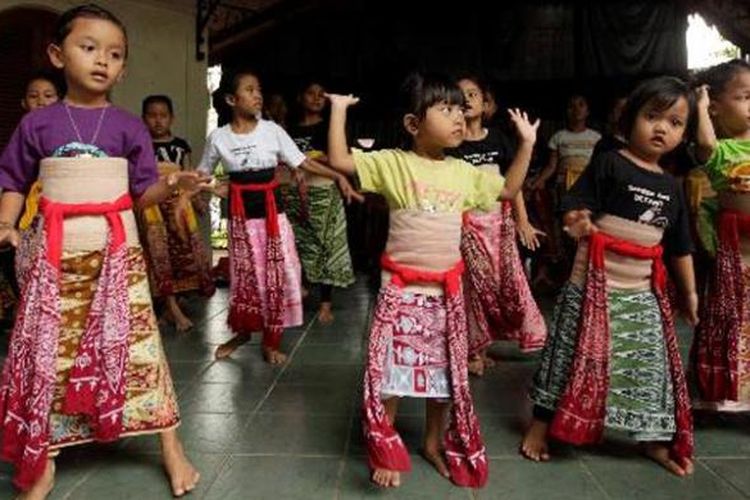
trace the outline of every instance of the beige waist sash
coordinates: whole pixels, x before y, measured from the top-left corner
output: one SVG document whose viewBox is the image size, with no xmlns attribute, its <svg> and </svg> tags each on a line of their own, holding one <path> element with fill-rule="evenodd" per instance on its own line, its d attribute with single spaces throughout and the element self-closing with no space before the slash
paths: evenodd
<svg viewBox="0 0 750 500">
<path fill-rule="evenodd" d="M 605 265 L 608 288 L 631 291 L 651 289 L 652 260 L 626 257 L 607 251 L 605 255 Z M 605 215 L 594 222 L 599 230 L 616 238 L 629 241 L 642 246 L 653 246 L 659 244 L 663 236 L 663 231 L 659 228 L 610 215 Z M 582 240 L 578 245 L 570 281 L 582 287 L 585 283 L 588 266 L 588 241 Z"/>
<path fill-rule="evenodd" d="M 719 194 L 719 204 L 721 209 L 735 211 L 746 215 L 750 215 L 750 193 L 738 191 L 724 190 Z M 750 265 L 750 235 L 740 232 L 739 235 L 740 251 L 742 255 L 742 260 L 745 265 Z"/>
<path fill-rule="evenodd" d="M 71 204 L 113 202 L 129 191 L 127 160 L 122 158 L 45 158 L 40 163 L 40 180 L 43 187 L 42 196 L 56 202 Z M 106 247 L 109 226 L 104 216 L 77 216 L 65 218 L 63 228 L 63 251 L 67 252 L 96 251 Z M 128 247 L 140 247 L 135 219 L 132 209 L 121 213 L 127 240 Z"/>
<path fill-rule="evenodd" d="M 461 259 L 460 248 L 461 226 L 461 213 L 432 213 L 416 210 L 391 210 L 388 240 L 385 251 L 393 260 L 402 265 L 437 272 L 442 272 L 452 267 Z M 408 284 L 404 290 L 432 295 L 443 295 L 443 285 L 438 283 Z M 391 274 L 383 270 L 382 277 L 384 285 L 390 281 Z"/>
</svg>

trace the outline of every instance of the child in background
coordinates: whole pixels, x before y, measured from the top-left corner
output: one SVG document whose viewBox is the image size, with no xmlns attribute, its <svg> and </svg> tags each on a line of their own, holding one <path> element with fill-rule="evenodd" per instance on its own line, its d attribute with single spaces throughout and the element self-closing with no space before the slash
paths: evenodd
<svg viewBox="0 0 750 500">
<path fill-rule="evenodd" d="M 197 215 L 193 205 L 193 198 L 197 193 L 177 192 L 162 203 L 144 209 L 140 215 L 141 229 L 148 261 L 153 295 L 165 300 L 167 310 L 166 317 L 173 322 L 177 331 L 182 332 L 189 330 L 194 325 L 180 307 L 176 296 L 196 290 L 208 298 L 215 290 L 207 248 L 201 234 Z M 164 95 L 153 95 L 145 98 L 142 104 L 142 117 L 148 128 L 152 139 L 160 176 L 167 177 L 175 172 L 191 170 L 191 148 L 184 139 L 173 136 L 171 130 L 174 119 L 172 99 Z"/>
<path fill-rule="evenodd" d="M 306 157 L 278 124 L 261 118 L 263 95 L 259 79 L 252 70 L 225 71 L 218 93 L 224 100 L 216 102 L 227 108 L 220 114 L 231 117 L 230 122 L 210 133 L 198 171 L 210 174 L 220 161 L 229 175 L 229 185 L 218 187 L 217 194 L 230 197 L 230 298 L 228 323 L 235 336 L 217 348 L 216 358 L 225 358 L 249 340 L 252 332 L 263 331 L 263 358 L 270 364 L 283 364 L 287 358 L 280 350 L 283 329 L 302 324 L 301 273 L 292 230 L 286 215 L 275 175 L 277 166 L 282 163 L 293 169 L 300 168 L 333 179 L 347 200 L 361 197 L 354 192 L 345 177 Z"/>
<path fill-rule="evenodd" d="M 291 219 L 294 227 L 295 239 L 307 283 L 317 285 L 320 292 L 319 320 L 323 325 L 333 322 L 332 303 L 333 288 L 349 287 L 355 281 L 347 237 L 347 220 L 340 194 L 332 180 L 322 176 L 306 173 L 298 183 L 298 189 L 289 191 L 287 210 L 294 215 Z M 323 115 L 325 105 L 324 88 L 320 83 L 312 81 L 305 85 L 297 99 L 303 112 L 299 121 L 288 129 L 289 134 L 300 150 L 309 157 L 326 165 L 327 136 L 328 124 Z"/>
</svg>

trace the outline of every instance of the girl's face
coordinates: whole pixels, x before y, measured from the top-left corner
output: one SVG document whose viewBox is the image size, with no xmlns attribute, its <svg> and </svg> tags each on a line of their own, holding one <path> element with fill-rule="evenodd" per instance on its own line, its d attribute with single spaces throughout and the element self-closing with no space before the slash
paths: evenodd
<svg viewBox="0 0 750 500">
<path fill-rule="evenodd" d="M 586 121 L 589 115 L 589 108 L 586 99 L 582 96 L 574 96 L 568 101 L 567 112 L 567 116 L 569 123 L 582 123 Z"/>
<path fill-rule="evenodd" d="M 300 98 L 302 107 L 306 112 L 313 113 L 321 113 L 325 106 L 325 90 L 320 84 L 312 84 L 304 91 Z"/>
<path fill-rule="evenodd" d="M 148 106 L 143 116 L 144 121 L 148 128 L 152 138 L 157 139 L 168 137 L 171 135 L 171 128 L 173 120 L 173 116 L 168 107 L 164 102 L 151 102 Z"/>
<path fill-rule="evenodd" d="M 86 18 L 77 18 L 72 23 L 71 31 L 60 46 L 50 45 L 48 52 L 53 64 L 64 71 L 70 94 L 74 95 L 81 94 L 87 96 L 105 96 L 112 87 L 120 80 L 124 73 L 127 45 L 124 33 L 117 25 L 107 20 Z"/>
<path fill-rule="evenodd" d="M 59 98 L 56 87 L 49 81 L 45 79 L 34 79 L 28 85 L 24 97 L 21 101 L 22 108 L 27 111 L 31 111 L 35 109 L 45 107 L 58 101 Z"/>
<path fill-rule="evenodd" d="M 428 108 L 424 118 L 416 121 L 413 127 L 406 125 L 410 133 L 414 136 L 416 141 L 420 141 L 432 147 L 449 148 L 454 148 L 460 145 L 463 140 L 465 127 L 465 121 L 463 107 L 457 104 L 449 104 L 446 100 Z"/>
<path fill-rule="evenodd" d="M 712 99 L 710 111 L 722 132 L 730 137 L 738 136 L 750 130 L 750 71 L 744 70 L 735 75 L 728 83 L 725 89 L 716 99 Z"/>
<path fill-rule="evenodd" d="M 284 123 L 287 113 L 286 103 L 284 99 L 281 95 L 277 94 L 272 94 L 269 98 L 267 103 L 266 110 L 267 113 L 271 119 L 278 123 Z"/>
<path fill-rule="evenodd" d="M 241 75 L 237 82 L 237 86 L 234 94 L 227 96 L 227 102 L 232 108 L 235 115 L 247 118 L 254 118 L 259 115 L 263 107 L 263 98 L 262 91 L 259 80 L 255 75 L 249 74 Z"/>
<path fill-rule="evenodd" d="M 485 104 L 483 92 L 476 83 L 469 79 L 463 79 L 458 82 L 458 84 L 464 95 L 466 106 L 464 110 L 464 115 L 467 120 L 477 119 L 481 119 L 485 108 Z"/>
<path fill-rule="evenodd" d="M 652 103 L 646 103 L 639 111 L 629 138 L 629 147 L 634 149 L 640 156 L 654 161 L 663 155 L 676 148 L 682 140 L 686 129 L 689 115 L 689 106 L 686 97 L 680 97 L 670 108 L 660 111 L 655 109 Z"/>
</svg>

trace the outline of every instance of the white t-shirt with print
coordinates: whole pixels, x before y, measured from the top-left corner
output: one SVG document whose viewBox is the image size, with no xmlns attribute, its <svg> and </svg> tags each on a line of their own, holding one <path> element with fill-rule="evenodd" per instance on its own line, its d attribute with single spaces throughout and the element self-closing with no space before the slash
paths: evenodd
<svg viewBox="0 0 750 500">
<path fill-rule="evenodd" d="M 560 160 L 571 157 L 580 157 L 585 158 L 587 162 L 592 155 L 594 147 L 601 137 L 601 134 L 591 129 L 587 129 L 581 132 L 573 132 L 567 129 L 563 129 L 555 133 L 550 140 L 548 144 L 549 148 L 557 152 Z"/>
<path fill-rule="evenodd" d="M 295 169 L 304 162 L 306 157 L 299 149 L 283 128 L 271 121 L 260 119 L 252 133 L 240 134 L 233 132 L 229 124 L 216 129 L 208 136 L 204 153 L 197 169 L 210 175 L 220 161 L 227 173 L 275 168 L 281 162 Z"/>
</svg>

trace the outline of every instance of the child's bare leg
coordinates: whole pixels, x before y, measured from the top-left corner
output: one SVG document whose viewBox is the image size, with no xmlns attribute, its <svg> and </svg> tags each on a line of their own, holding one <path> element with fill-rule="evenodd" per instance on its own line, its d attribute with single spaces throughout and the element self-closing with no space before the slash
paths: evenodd
<svg viewBox="0 0 750 500">
<path fill-rule="evenodd" d="M 550 458 L 547 437 L 547 431 L 550 423 L 534 417 L 529 428 L 526 432 L 520 445 L 520 452 L 526 458 L 533 461 L 548 461 Z"/>
<path fill-rule="evenodd" d="M 54 487 L 55 469 L 55 463 L 53 459 L 49 457 L 44 473 L 40 478 L 29 490 L 17 495 L 16 500 L 45 500 Z"/>
<path fill-rule="evenodd" d="M 642 444 L 643 454 L 676 475 L 682 477 L 687 476 L 692 474 L 694 470 L 694 466 L 692 460 L 686 458 L 679 461 L 672 458 L 668 447 L 662 442 L 647 442 Z"/>
<path fill-rule="evenodd" d="M 287 355 L 280 351 L 280 347 L 282 332 L 280 331 L 272 331 L 268 329 L 263 332 L 263 341 L 262 348 L 264 359 L 267 363 L 274 365 L 279 365 L 284 364 L 287 360 Z"/>
<path fill-rule="evenodd" d="M 326 325 L 332 323 L 334 319 L 332 312 L 332 286 L 327 284 L 322 284 L 320 287 L 321 300 L 318 319 L 321 324 Z"/>
<path fill-rule="evenodd" d="M 168 310 L 175 325 L 175 327 L 178 332 L 184 332 L 193 327 L 192 321 L 184 314 L 179 305 L 175 295 L 170 295 L 166 297 L 166 303 Z"/>
<path fill-rule="evenodd" d="M 450 473 L 444 458 L 443 453 L 442 440 L 446 425 L 450 403 L 435 399 L 426 399 L 426 423 L 424 447 L 424 457 L 434 466 L 441 476 L 446 478 L 450 478 Z"/>
<path fill-rule="evenodd" d="M 400 472 L 386 469 L 375 469 L 372 474 L 372 481 L 382 487 L 396 487 L 400 486 Z M 383 401 L 387 418 L 392 426 L 395 421 L 398 407 L 399 397 L 391 397 Z"/>
<path fill-rule="evenodd" d="M 235 335 L 232 339 L 222 344 L 216 349 L 215 354 L 216 359 L 223 359 L 230 356 L 232 353 L 242 345 L 250 341 L 251 337 L 250 335 Z"/>
<path fill-rule="evenodd" d="M 175 429 L 160 433 L 162 453 L 165 469 L 170 481 L 173 496 L 180 497 L 194 490 L 200 479 L 200 474 L 185 455 L 182 444 Z"/>
</svg>

